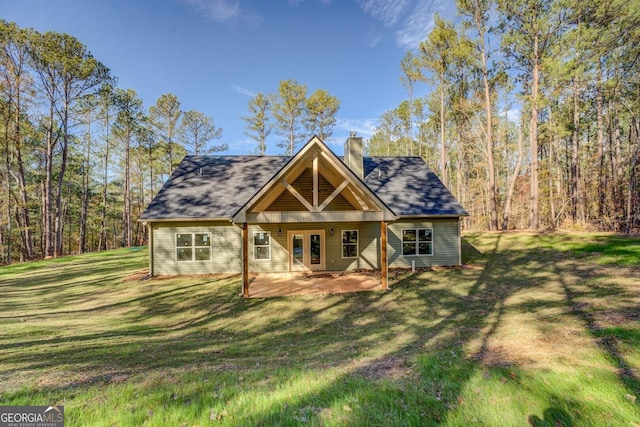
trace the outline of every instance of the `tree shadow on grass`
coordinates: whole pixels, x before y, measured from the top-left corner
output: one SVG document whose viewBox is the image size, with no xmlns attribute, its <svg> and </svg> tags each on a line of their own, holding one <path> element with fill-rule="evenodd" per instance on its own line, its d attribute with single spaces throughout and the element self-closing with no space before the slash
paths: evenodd
<svg viewBox="0 0 640 427">
<path fill-rule="evenodd" d="M 631 337 L 631 341 L 640 342 L 637 330 L 619 334 L 615 328 L 607 328 L 603 326 L 592 303 L 588 302 L 598 298 L 615 295 L 622 298 L 624 291 L 614 285 L 605 287 L 593 286 L 584 287 L 579 284 L 573 284 L 564 279 L 570 270 L 575 270 L 576 266 L 573 262 L 565 266 L 556 265 L 556 271 L 562 282 L 562 287 L 565 293 L 567 303 L 573 315 L 579 319 L 585 326 L 589 334 L 595 341 L 599 347 L 609 358 L 612 362 L 620 381 L 632 396 L 640 396 L 640 378 L 637 371 L 638 367 L 633 367 L 629 362 L 624 354 L 620 351 L 619 344 L 622 339 Z M 608 315 L 617 314 L 626 319 L 623 322 L 632 325 L 640 320 L 640 307 L 634 305 L 629 308 L 610 307 Z"/>
<path fill-rule="evenodd" d="M 117 300 L 88 315 L 108 316 L 111 309 L 128 308 L 107 332 L 93 333 L 89 330 L 68 331 L 59 336 L 30 339 L 12 335 L 10 346 L 22 349 L 1 358 L 16 368 L 0 371 L 5 379 L 22 371 L 39 372 L 27 388 L 30 394 L 62 397 L 82 389 L 114 387 L 150 376 L 159 378 L 158 382 L 140 385 L 142 395 L 156 396 L 158 387 L 164 394 L 147 403 L 167 409 L 196 404 L 226 411 L 229 422 L 239 425 L 302 424 L 433 425 L 462 422 L 466 386 L 477 376 L 498 377 L 516 390 L 519 360 L 491 343 L 506 321 L 505 316 L 515 313 L 533 313 L 575 305 L 575 290 L 558 300 L 528 298 L 516 303 L 509 301 L 571 272 L 565 270 L 566 256 L 554 251 L 522 248 L 496 233 L 492 246 L 481 251 L 466 241 L 465 262 L 473 262 L 474 267 L 408 274 L 390 292 L 258 299 L 238 298 L 239 279 L 202 280 L 191 279 L 182 284 L 179 279 L 140 282 L 129 286 L 150 286 L 140 297 Z M 541 400 L 548 402 L 542 415 L 523 414 L 519 421 L 542 424 L 560 415 L 564 426 L 580 418 L 579 410 L 565 409 L 552 394 L 542 394 Z M 187 377 L 194 374 L 207 379 L 210 386 L 227 391 L 224 402 L 197 388 L 172 399 L 172 387 L 189 389 Z M 25 395 L 25 388 L 4 394 L 8 402 Z M 630 392 L 637 392 L 637 379 L 627 386 Z M 252 403 L 273 395 L 263 406 Z M 586 267 L 579 276 L 595 274 Z M 78 315 L 72 308 L 62 316 Z"/>
<path fill-rule="evenodd" d="M 543 415 L 543 419 L 535 415 L 531 415 L 528 419 L 528 423 L 533 427 L 547 427 L 545 426 L 554 427 L 562 426 L 565 427 L 571 427 L 575 425 L 572 418 L 565 410 L 557 408 L 551 407 L 544 410 Z"/>
</svg>

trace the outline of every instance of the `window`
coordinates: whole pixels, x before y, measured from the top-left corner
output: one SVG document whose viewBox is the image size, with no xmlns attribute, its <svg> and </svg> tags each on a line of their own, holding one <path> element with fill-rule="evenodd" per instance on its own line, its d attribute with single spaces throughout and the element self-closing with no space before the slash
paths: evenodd
<svg viewBox="0 0 640 427">
<path fill-rule="evenodd" d="M 342 258 L 357 258 L 358 254 L 358 230 L 343 230 L 342 233 Z"/>
<path fill-rule="evenodd" d="M 270 260 L 270 234 L 266 232 L 254 232 L 254 260 Z"/>
<path fill-rule="evenodd" d="M 176 235 L 176 257 L 177 261 L 211 261 L 211 238 L 209 233 L 182 233 Z"/>
<path fill-rule="evenodd" d="M 433 246 L 432 242 L 433 238 L 433 230 L 429 228 L 427 229 L 402 229 L 402 254 L 406 256 L 419 255 L 433 255 Z"/>
</svg>

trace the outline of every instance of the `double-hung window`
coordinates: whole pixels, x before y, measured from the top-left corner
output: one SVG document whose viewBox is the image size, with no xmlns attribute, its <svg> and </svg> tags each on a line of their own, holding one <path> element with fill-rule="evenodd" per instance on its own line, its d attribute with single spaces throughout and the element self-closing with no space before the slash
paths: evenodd
<svg viewBox="0 0 640 427">
<path fill-rule="evenodd" d="M 270 246 L 271 241 L 269 232 L 254 232 L 254 260 L 270 260 L 270 253 L 271 255 Z"/>
<path fill-rule="evenodd" d="M 185 261 L 211 261 L 211 237 L 210 233 L 181 233 L 176 235 L 176 260 L 180 262 Z"/>
<path fill-rule="evenodd" d="M 358 254 L 358 230 L 343 230 L 342 233 L 342 258 L 357 258 Z"/>
<path fill-rule="evenodd" d="M 402 229 L 402 254 L 406 256 L 423 255 L 433 255 L 433 229 L 429 228 L 422 228 L 418 229 Z"/>
</svg>

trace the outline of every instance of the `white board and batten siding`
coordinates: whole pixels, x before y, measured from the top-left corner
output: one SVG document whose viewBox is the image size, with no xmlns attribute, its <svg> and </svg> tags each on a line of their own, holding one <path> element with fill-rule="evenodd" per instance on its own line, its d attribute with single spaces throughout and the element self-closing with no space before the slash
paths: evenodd
<svg viewBox="0 0 640 427">
<path fill-rule="evenodd" d="M 448 218 L 444 219 L 416 220 L 401 220 L 388 225 L 388 262 L 390 268 L 412 268 L 412 261 L 416 268 L 438 266 L 451 266 L 460 265 L 460 241 L 459 222 L 457 218 Z M 402 254 L 402 229 L 433 229 L 433 255 L 418 255 L 406 256 Z"/>
<path fill-rule="evenodd" d="M 174 223 L 152 223 L 153 241 L 153 275 L 179 275 L 233 273 L 241 273 L 242 242 L 241 229 L 229 222 L 178 222 Z M 209 233 L 211 237 L 211 259 L 207 261 L 177 261 L 176 235 L 189 233 Z"/>
</svg>

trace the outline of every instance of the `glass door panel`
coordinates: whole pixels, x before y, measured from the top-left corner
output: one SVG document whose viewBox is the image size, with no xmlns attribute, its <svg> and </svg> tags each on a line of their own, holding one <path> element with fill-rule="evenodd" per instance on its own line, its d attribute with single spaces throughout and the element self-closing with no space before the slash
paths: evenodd
<svg viewBox="0 0 640 427">
<path fill-rule="evenodd" d="M 290 267 L 292 271 L 311 270 L 322 270 L 325 268 L 324 239 L 325 237 L 324 230 L 311 230 L 307 231 L 288 231 L 288 243 Z"/>
<path fill-rule="evenodd" d="M 292 260 L 292 269 L 299 269 L 304 267 L 304 234 L 293 234 L 291 242 L 292 242 L 292 248 L 291 252 Z"/>
<path fill-rule="evenodd" d="M 320 234 L 309 234 L 310 254 L 310 264 L 314 266 L 320 265 L 322 260 L 321 242 L 321 238 Z"/>
</svg>

